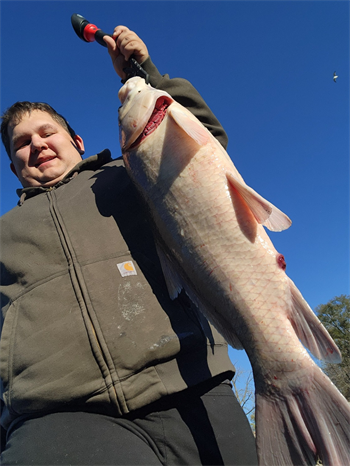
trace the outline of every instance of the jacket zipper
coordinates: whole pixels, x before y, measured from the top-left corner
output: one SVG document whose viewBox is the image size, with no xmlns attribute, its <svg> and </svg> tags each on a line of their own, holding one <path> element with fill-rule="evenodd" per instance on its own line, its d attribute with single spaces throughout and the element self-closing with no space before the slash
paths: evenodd
<svg viewBox="0 0 350 466">
<path fill-rule="evenodd" d="M 74 256 L 74 249 L 70 242 L 69 236 L 66 232 L 56 203 L 55 188 L 53 187 L 52 189 L 48 190 L 46 194 L 49 200 L 49 209 L 67 261 L 72 284 L 84 321 L 88 321 L 89 329 L 88 333 L 93 349 L 92 338 L 94 341 L 100 356 L 97 360 L 102 376 L 105 381 L 106 385 L 108 385 L 104 374 L 107 370 L 111 383 L 113 379 L 111 375 L 108 362 L 102 349 L 96 333 L 96 330 L 88 310 L 87 300 L 83 288 L 84 281 Z M 122 412 L 116 389 L 113 383 L 112 384 L 113 390 L 115 397 L 116 403 L 120 412 Z M 106 369 L 102 367 L 99 361 L 100 357 Z"/>
</svg>

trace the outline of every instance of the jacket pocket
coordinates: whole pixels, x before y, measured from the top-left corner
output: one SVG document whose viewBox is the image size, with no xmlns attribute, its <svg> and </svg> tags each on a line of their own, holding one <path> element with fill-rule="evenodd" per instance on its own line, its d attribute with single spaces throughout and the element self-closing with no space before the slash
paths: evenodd
<svg viewBox="0 0 350 466">
<path fill-rule="evenodd" d="M 85 400 L 106 389 L 100 370 L 93 355 L 79 305 L 72 289 L 68 275 L 56 277 L 30 289 L 10 306 L 5 317 L 1 341 L 1 374 L 5 391 L 4 398 L 9 408 L 19 413 L 30 413 L 54 408 L 63 403 L 67 404 L 75 400 Z M 62 293 L 66 297 L 62 301 Z"/>
<path fill-rule="evenodd" d="M 123 380 L 148 367 L 162 363 L 192 351 L 202 351 L 206 356 L 208 340 L 198 320 L 191 315 L 178 299 L 173 301 L 169 298 L 163 277 L 156 274 L 154 269 L 148 272 L 149 263 L 143 262 L 140 256 L 137 263 L 134 255 L 126 254 L 103 261 L 89 264 L 83 267 L 84 281 L 89 291 L 89 298 L 95 314 L 93 319 L 97 336 L 102 346 L 108 348 L 108 356 L 113 362 L 114 367 L 117 371 L 119 380 Z M 120 271 L 120 265 L 130 263 L 129 269 L 135 273 L 122 275 Z"/>
</svg>

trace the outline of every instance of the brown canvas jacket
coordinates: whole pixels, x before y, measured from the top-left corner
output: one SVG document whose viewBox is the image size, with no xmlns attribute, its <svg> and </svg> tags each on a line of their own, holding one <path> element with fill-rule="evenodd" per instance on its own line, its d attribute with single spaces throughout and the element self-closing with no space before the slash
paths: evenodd
<svg viewBox="0 0 350 466">
<path fill-rule="evenodd" d="M 152 236 L 145 214 L 121 160 L 113 160 L 108 149 L 83 161 L 52 189 L 26 188 L 20 191 L 21 203 L 1 218 L 1 292 L 2 326 L 0 354 L 0 372 L 4 407 L 0 423 L 6 428 L 21 415 L 37 415 L 49 411 L 74 409 L 89 410 L 120 416 L 176 392 L 220 374 L 232 378 L 234 369 L 229 359 L 225 341 L 196 311 L 184 294 L 172 302 L 169 298 Z M 161 76 L 149 58 L 143 67 L 150 75 L 152 85 L 165 90 L 202 120 L 224 146 L 228 142 L 221 126 L 194 88 L 186 80 Z"/>
</svg>

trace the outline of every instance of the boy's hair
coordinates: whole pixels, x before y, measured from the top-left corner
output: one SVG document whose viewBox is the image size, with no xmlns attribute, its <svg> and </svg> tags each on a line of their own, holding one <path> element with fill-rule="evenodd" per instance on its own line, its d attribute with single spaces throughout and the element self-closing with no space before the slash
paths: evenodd
<svg viewBox="0 0 350 466">
<path fill-rule="evenodd" d="M 49 104 L 42 102 L 35 102 L 24 101 L 20 102 L 17 102 L 7 109 L 2 116 L 1 131 L 1 137 L 7 153 L 11 161 L 10 141 L 8 133 L 8 127 L 11 125 L 15 126 L 20 122 L 25 114 L 29 114 L 30 115 L 33 110 L 38 110 L 47 113 L 69 133 L 74 140 L 76 134 L 65 118 L 54 110 Z"/>
</svg>

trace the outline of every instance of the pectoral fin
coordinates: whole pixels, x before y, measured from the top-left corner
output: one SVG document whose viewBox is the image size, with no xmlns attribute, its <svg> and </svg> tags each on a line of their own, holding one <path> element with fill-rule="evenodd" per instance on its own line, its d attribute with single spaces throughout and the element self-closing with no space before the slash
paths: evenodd
<svg viewBox="0 0 350 466">
<path fill-rule="evenodd" d="M 285 214 L 276 207 L 261 196 L 255 191 L 240 180 L 233 174 L 229 172 L 226 173 L 229 184 L 233 187 L 234 191 L 237 191 L 243 199 L 259 224 L 263 225 L 272 231 L 281 231 L 289 228 L 292 222 Z"/>
<path fill-rule="evenodd" d="M 236 335 L 232 327 L 231 323 L 227 322 L 225 318 L 221 316 L 221 313 L 214 310 L 207 304 L 200 300 L 200 298 L 191 288 L 188 283 L 183 281 L 179 274 L 176 271 L 170 260 L 158 242 L 156 240 L 156 247 L 170 298 L 173 300 L 179 296 L 182 290 L 184 290 L 189 298 L 196 307 L 197 309 L 197 317 L 203 329 L 208 327 L 206 319 L 211 322 L 232 347 L 239 350 L 244 348 Z"/>
<path fill-rule="evenodd" d="M 171 106 L 168 110 L 168 114 L 181 129 L 199 145 L 202 146 L 208 142 L 210 138 L 210 134 L 202 124 L 198 121 L 191 119 L 187 113 L 176 107 Z"/>
<path fill-rule="evenodd" d="M 171 265 L 170 261 L 164 252 L 162 248 L 156 240 L 156 248 L 165 280 L 170 298 L 173 300 L 178 297 L 181 292 L 183 288 L 180 278 Z"/>
</svg>

